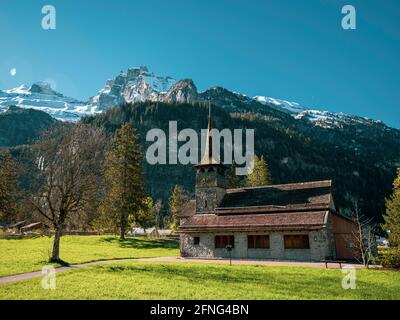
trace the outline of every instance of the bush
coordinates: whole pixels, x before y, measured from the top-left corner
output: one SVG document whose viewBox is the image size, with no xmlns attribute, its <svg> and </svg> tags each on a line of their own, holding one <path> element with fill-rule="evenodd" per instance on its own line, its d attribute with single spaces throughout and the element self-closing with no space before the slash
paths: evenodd
<svg viewBox="0 0 400 320">
<path fill-rule="evenodd" d="M 394 268 L 400 268 L 400 247 L 397 247 L 393 248 L 389 248 L 381 250 L 377 259 L 376 263 L 380 264 L 385 267 Z"/>
</svg>

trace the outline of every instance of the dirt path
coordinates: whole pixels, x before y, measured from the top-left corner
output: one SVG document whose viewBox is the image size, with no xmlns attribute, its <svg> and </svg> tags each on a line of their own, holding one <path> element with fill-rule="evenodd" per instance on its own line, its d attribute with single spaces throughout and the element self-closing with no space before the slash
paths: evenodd
<svg viewBox="0 0 400 320">
<path fill-rule="evenodd" d="M 109 263 L 113 263 L 125 261 L 147 261 L 170 262 L 191 263 L 195 262 L 202 263 L 213 263 L 230 264 L 229 259 L 201 259 L 191 258 L 169 257 L 159 257 L 155 258 L 142 258 L 122 259 L 102 260 L 91 262 L 55 268 L 56 273 L 98 264 Z M 232 259 L 232 265 L 247 265 L 270 266 L 308 267 L 325 268 L 325 263 L 317 262 L 302 262 L 280 261 L 252 260 Z M 17 281 L 22 280 L 40 277 L 44 275 L 41 270 L 17 275 L 6 276 L 0 277 L 0 285 Z M 342 267 L 350 266 L 356 268 L 363 268 L 363 265 L 351 264 L 344 264 Z M 339 268 L 339 264 L 335 263 L 329 263 L 328 268 Z"/>
</svg>

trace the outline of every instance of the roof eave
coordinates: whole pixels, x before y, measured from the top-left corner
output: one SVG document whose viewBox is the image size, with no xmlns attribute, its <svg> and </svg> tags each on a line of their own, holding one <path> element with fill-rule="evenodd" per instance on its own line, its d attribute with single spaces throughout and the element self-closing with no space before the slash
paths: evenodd
<svg viewBox="0 0 400 320">
<path fill-rule="evenodd" d="M 178 228 L 177 233 L 198 233 L 211 232 L 228 231 L 226 232 L 233 231 L 240 231 L 244 232 L 249 231 L 249 232 L 264 231 L 288 231 L 311 230 L 319 230 L 324 228 L 326 226 L 323 224 L 314 224 L 312 225 L 298 225 L 294 226 L 292 225 L 270 226 L 254 226 L 248 225 L 250 226 L 202 226 L 182 227 L 182 226 Z"/>
</svg>

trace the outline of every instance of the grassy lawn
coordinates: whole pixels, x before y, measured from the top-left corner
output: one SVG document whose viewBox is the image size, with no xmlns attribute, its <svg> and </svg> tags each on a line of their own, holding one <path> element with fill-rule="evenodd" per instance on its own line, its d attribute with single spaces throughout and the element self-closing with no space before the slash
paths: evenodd
<svg viewBox="0 0 400 320">
<path fill-rule="evenodd" d="M 6 285 L 0 285 L 0 299 L 400 299 L 400 273 L 393 271 L 371 270 L 357 270 L 357 288 L 353 290 L 344 290 L 341 286 L 343 275 L 341 271 L 336 269 L 324 269 L 300 267 L 275 267 L 239 265 L 235 266 L 199 263 L 180 263 L 157 262 L 118 262 L 87 267 L 57 274 L 56 290 L 46 290 L 41 288 L 41 278 L 26 280 Z"/>
<path fill-rule="evenodd" d="M 165 256 L 177 256 L 179 253 L 177 242 L 172 240 L 164 240 L 140 238 L 131 238 L 124 241 L 119 241 L 117 237 L 111 236 L 63 236 L 61 240 L 60 251 L 60 258 L 70 263 L 79 263 L 105 259 L 124 258 L 139 258 Z M 45 265 L 50 256 L 53 238 L 45 237 L 30 239 L 0 239 L 0 276 L 10 275 L 39 270 Z"/>
</svg>

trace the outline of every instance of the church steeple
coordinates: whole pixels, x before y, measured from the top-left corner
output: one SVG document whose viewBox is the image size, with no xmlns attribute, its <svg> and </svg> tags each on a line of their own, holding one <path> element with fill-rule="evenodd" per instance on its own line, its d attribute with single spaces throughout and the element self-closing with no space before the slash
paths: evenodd
<svg viewBox="0 0 400 320">
<path fill-rule="evenodd" d="M 206 142 L 203 156 L 200 162 L 201 165 L 218 164 L 220 163 L 214 158 L 213 153 L 213 147 L 211 131 L 212 129 L 211 108 L 210 98 L 208 101 L 209 114 L 208 119 L 208 127 L 207 131 Z"/>
<path fill-rule="evenodd" d="M 203 155 L 200 162 L 195 166 L 196 170 L 196 188 L 195 192 L 196 196 L 196 213 L 213 213 L 216 207 L 218 207 L 222 200 L 226 192 L 225 173 L 225 167 L 221 162 L 216 160 L 213 154 L 213 138 L 211 133 L 212 127 L 211 108 L 211 104 L 209 99 L 209 107 L 208 126 L 205 146 Z"/>
</svg>

